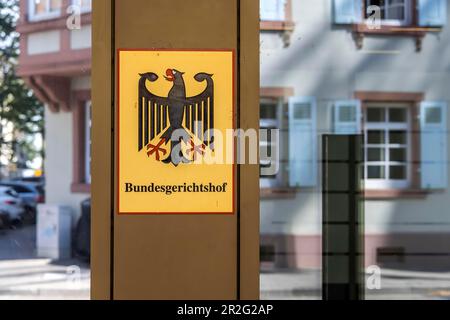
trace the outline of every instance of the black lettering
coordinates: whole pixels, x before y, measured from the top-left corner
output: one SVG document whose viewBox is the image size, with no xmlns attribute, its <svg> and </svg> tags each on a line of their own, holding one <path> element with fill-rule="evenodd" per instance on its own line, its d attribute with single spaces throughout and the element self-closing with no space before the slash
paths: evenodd
<svg viewBox="0 0 450 320">
<path fill-rule="evenodd" d="M 133 192 L 133 184 L 131 183 L 125 183 L 125 192 Z"/>
</svg>

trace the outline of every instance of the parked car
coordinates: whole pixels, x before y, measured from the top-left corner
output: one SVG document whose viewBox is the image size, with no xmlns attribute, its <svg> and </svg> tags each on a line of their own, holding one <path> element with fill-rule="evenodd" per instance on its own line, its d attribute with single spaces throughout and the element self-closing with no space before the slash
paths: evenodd
<svg viewBox="0 0 450 320">
<path fill-rule="evenodd" d="M 37 204 L 44 202 L 44 189 L 40 184 L 24 182 L 14 181 L 0 182 L 0 186 L 6 186 L 11 188 L 18 193 L 19 197 L 23 200 L 25 205 L 30 206 L 36 208 Z"/>
<path fill-rule="evenodd" d="M 8 187 L 14 190 L 18 195 L 20 199 L 22 199 L 24 207 L 26 211 L 27 216 L 26 218 L 32 222 L 35 222 L 37 204 L 44 202 L 44 188 L 40 185 L 35 183 L 31 183 L 16 181 L 6 181 L 0 182 L 0 186 Z"/>
<path fill-rule="evenodd" d="M 12 181 L 17 182 L 32 183 L 40 185 L 44 185 L 45 183 L 45 178 L 44 176 L 40 176 L 38 177 L 27 177 L 13 178 Z"/>
<path fill-rule="evenodd" d="M 0 186 L 0 217 L 2 221 L 1 225 L 5 226 L 6 225 L 14 224 L 18 224 L 22 222 L 23 216 L 25 210 L 23 202 L 20 198 L 18 194 L 12 188 L 5 186 Z"/>
</svg>

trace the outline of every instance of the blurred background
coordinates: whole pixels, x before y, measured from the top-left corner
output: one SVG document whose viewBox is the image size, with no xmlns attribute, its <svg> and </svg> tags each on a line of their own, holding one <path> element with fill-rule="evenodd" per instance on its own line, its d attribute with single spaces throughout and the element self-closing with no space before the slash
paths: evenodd
<svg viewBox="0 0 450 320">
<path fill-rule="evenodd" d="M 90 213 L 90 123 L 91 1 L 53 0 L 0 0 L 0 56 L 1 62 L 0 85 L 0 299 L 89 299 Z"/>
<path fill-rule="evenodd" d="M 446 0 L 260 0 L 260 42 L 261 70 L 260 128 L 280 130 L 280 144 L 273 147 L 270 136 L 260 142 L 261 150 L 280 150 L 280 171 L 275 175 L 261 177 L 261 245 L 261 298 L 266 299 L 322 299 L 322 176 L 321 137 L 325 134 L 363 134 L 364 142 L 364 254 L 367 280 L 366 299 L 450 299 L 450 196 L 448 184 L 448 103 L 450 99 L 450 30 L 448 23 L 450 12 Z M 91 0 L 0 0 L 0 299 L 89 299 L 90 276 L 89 265 L 90 192 L 91 38 Z M 262 157 L 261 166 L 270 166 L 270 158 Z"/>
</svg>

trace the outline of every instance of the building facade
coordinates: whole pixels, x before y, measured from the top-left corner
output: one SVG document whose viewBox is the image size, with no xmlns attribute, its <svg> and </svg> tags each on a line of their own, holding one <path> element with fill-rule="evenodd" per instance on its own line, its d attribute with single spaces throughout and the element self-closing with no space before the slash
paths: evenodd
<svg viewBox="0 0 450 320">
<path fill-rule="evenodd" d="M 364 134 L 365 161 L 364 166 L 365 254 L 366 264 L 400 268 L 427 269 L 449 269 L 450 216 L 446 209 L 450 204 L 450 194 L 448 188 L 448 112 L 450 73 L 450 29 L 447 23 L 450 13 L 446 0 L 387 0 L 383 1 L 361 0 L 261 0 L 261 127 L 280 129 L 280 144 L 281 166 L 277 176 L 261 177 L 261 259 L 263 268 L 320 268 L 321 264 L 321 134 Z"/>
<path fill-rule="evenodd" d="M 91 59 L 91 0 L 20 0 L 20 18 L 17 30 L 20 34 L 20 52 L 18 73 L 34 91 L 36 95 L 45 105 L 45 145 L 46 155 L 44 168 L 46 179 L 46 203 L 68 205 L 74 210 L 74 221 L 80 212 L 80 202 L 88 197 L 90 192 L 90 81 Z"/>
<path fill-rule="evenodd" d="M 444 269 L 450 267 L 450 216 L 445 212 L 450 203 L 448 184 L 448 103 L 450 99 L 450 49 L 448 19 L 450 12 L 445 0 L 261 0 L 261 127 L 280 129 L 280 169 L 276 175 L 261 177 L 261 261 L 263 269 L 289 269 L 321 268 L 321 134 L 363 133 L 365 138 L 364 190 L 366 264 L 409 268 Z M 47 203 L 70 205 L 76 218 L 82 200 L 90 195 L 90 140 L 91 0 L 20 0 L 21 11 L 18 29 L 21 35 L 19 73 L 46 106 L 46 153 L 45 166 Z M 270 139 L 262 139 L 261 146 L 271 146 Z M 261 166 L 270 165 L 267 159 L 262 159 Z"/>
</svg>

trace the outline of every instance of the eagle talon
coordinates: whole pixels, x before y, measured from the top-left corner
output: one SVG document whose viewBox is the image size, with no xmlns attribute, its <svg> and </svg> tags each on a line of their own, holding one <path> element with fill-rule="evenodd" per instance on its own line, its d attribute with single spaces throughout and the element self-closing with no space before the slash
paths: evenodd
<svg viewBox="0 0 450 320">
<path fill-rule="evenodd" d="M 166 155 L 167 151 L 161 147 L 165 142 L 165 138 L 162 138 L 158 143 L 156 146 L 152 144 L 148 144 L 147 146 L 147 150 L 150 150 L 147 152 L 147 156 L 150 157 L 155 153 L 155 156 L 157 161 L 161 161 L 160 158 L 160 153 L 161 151 L 162 155 Z"/>
<path fill-rule="evenodd" d="M 192 140 L 189 141 L 191 147 L 187 151 L 188 154 L 192 152 L 193 156 L 193 160 L 194 162 L 197 158 L 197 154 L 202 155 L 204 155 L 206 146 L 202 143 L 201 145 L 195 145 L 195 142 Z"/>
</svg>

